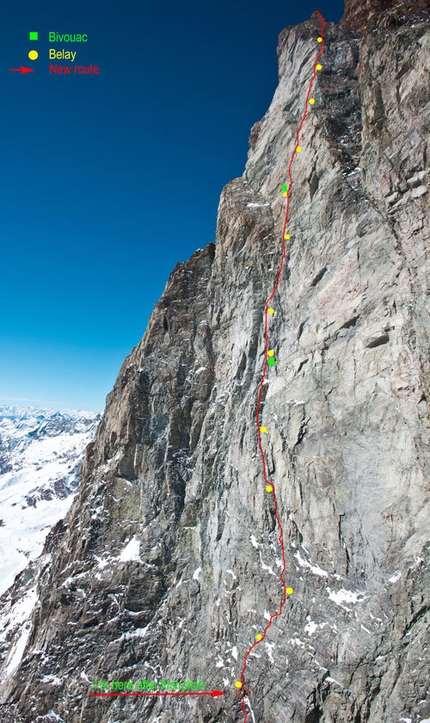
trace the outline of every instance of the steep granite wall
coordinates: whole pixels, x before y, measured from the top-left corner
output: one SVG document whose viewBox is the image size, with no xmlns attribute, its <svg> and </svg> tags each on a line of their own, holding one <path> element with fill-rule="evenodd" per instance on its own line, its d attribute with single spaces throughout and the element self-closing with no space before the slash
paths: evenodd
<svg viewBox="0 0 430 723">
<path fill-rule="evenodd" d="M 428 629 L 429 617 L 429 286 L 430 276 L 428 191 L 429 83 L 430 32 L 425 4 L 417 2 L 412 10 L 349 1 L 343 23 L 326 27 L 322 63 L 294 165 L 287 256 L 270 323 L 270 344 L 276 359 L 264 387 L 262 420 L 267 429 L 263 442 L 283 524 L 287 563 L 286 579 L 295 592 L 247 663 L 250 719 L 256 723 L 416 723 L 430 717 Z M 25 594 L 35 607 L 24 644 L 12 622 L 3 645 L 2 720 L 118 723 L 135 719 L 151 723 L 241 723 L 241 693 L 236 687 L 247 649 L 281 603 L 280 552 L 271 496 L 265 491 L 255 425 L 255 410 L 265 351 L 263 332 L 264 305 L 279 267 L 284 201 L 281 191 L 316 54 L 320 22 L 315 14 L 307 23 L 285 29 L 279 37 L 279 84 L 267 114 L 252 128 L 246 173 L 226 186 L 220 201 L 216 241 L 174 269 L 142 340 L 123 364 L 93 445 L 87 451 L 80 494 L 67 518 L 50 534 L 43 558 L 25 572 L 1 601 L 10 615 Z M 149 698 L 89 698 L 93 681 L 162 680 L 203 680 L 207 689 L 226 691 L 221 697 Z M 361 11 L 370 5 L 372 22 Z"/>
</svg>

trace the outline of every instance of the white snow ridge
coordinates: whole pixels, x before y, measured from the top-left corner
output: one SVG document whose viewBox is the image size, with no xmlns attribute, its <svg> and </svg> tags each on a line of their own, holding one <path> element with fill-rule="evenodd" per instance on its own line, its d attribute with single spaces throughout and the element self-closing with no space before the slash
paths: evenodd
<svg viewBox="0 0 430 723">
<path fill-rule="evenodd" d="M 53 525 L 67 513 L 79 485 L 81 463 L 86 446 L 94 437 L 100 416 L 90 412 L 58 412 L 49 410 L 0 407 L 0 595 L 12 584 L 16 575 L 32 560 L 41 554 L 46 536 Z"/>
</svg>

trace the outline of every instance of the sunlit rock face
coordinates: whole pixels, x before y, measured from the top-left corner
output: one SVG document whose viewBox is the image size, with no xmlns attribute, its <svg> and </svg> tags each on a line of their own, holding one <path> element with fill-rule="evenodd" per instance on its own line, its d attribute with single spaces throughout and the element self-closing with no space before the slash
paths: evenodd
<svg viewBox="0 0 430 723">
<path fill-rule="evenodd" d="M 248 720 L 257 723 L 417 723 L 430 717 L 428 632 L 429 562 L 429 281 L 430 275 L 428 185 L 429 83 L 430 32 L 423 4 L 389 22 L 393 10 L 378 3 L 378 27 L 357 20 L 362 3 L 348 2 L 344 23 L 325 27 L 325 45 L 309 111 L 300 136 L 302 151 L 294 160 L 287 257 L 269 322 L 270 345 L 276 360 L 264 386 L 261 420 L 267 428 L 263 441 L 270 479 L 275 485 L 287 560 L 286 580 L 295 592 L 247 663 Z M 318 16 L 284 31 L 279 35 L 279 84 L 268 112 L 251 130 L 249 157 L 244 175 L 228 184 L 221 195 L 216 240 L 174 269 L 143 338 L 123 364 L 93 444 L 86 451 L 80 492 L 69 514 L 48 537 L 43 555 L 2 598 L 9 616 L 23 598 L 32 612 L 26 639 L 13 623 L 1 646 L 5 675 L 1 688 L 4 720 L 82 723 L 141 720 L 150 723 L 240 723 L 244 719 L 237 687 L 246 651 L 282 602 L 279 543 L 272 498 L 265 490 L 254 415 L 265 355 L 264 309 L 279 267 L 285 201 L 281 192 L 313 69 L 321 26 Z M 164 681 L 204 681 L 205 690 L 226 691 L 222 697 L 89 697 L 96 681 Z"/>
</svg>

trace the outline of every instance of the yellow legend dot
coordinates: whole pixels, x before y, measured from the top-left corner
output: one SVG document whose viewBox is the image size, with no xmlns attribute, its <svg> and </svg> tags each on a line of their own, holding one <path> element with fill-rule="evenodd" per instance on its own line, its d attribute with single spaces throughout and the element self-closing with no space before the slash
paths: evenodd
<svg viewBox="0 0 430 723">
<path fill-rule="evenodd" d="M 269 357 L 273 357 L 274 355 L 274 350 L 268 350 L 267 354 L 268 354 Z"/>
<path fill-rule="evenodd" d="M 291 595 L 294 591 L 292 587 L 287 587 L 286 589 L 286 593 L 289 595 Z"/>
<path fill-rule="evenodd" d="M 265 489 L 266 489 L 266 492 L 272 492 L 273 490 L 273 489 L 272 485 L 267 485 Z"/>
<path fill-rule="evenodd" d="M 298 145 L 296 149 L 297 153 L 300 153 L 302 150 L 303 149 L 299 146 Z"/>
<path fill-rule="evenodd" d="M 322 70 L 322 66 L 321 64 L 317 64 L 316 67 L 317 70 Z"/>
<path fill-rule="evenodd" d="M 319 43 L 323 42 L 323 38 L 321 36 L 317 38 L 317 40 Z"/>
<path fill-rule="evenodd" d="M 242 682 L 240 681 L 236 681 L 235 684 L 236 688 L 242 688 Z"/>
<path fill-rule="evenodd" d="M 285 234 L 284 238 L 285 240 L 289 240 L 290 239 L 290 235 L 289 234 Z"/>
<path fill-rule="evenodd" d="M 260 432 L 262 433 L 266 433 L 267 431 L 267 430 L 266 426 L 261 426 L 260 428 Z"/>
<path fill-rule="evenodd" d="M 283 197 L 287 197 L 287 192 L 283 192 L 282 195 Z"/>
<path fill-rule="evenodd" d="M 29 59 L 34 60 L 36 60 L 38 57 L 38 52 L 35 50 L 30 50 L 28 54 Z"/>
<path fill-rule="evenodd" d="M 273 308 L 269 308 L 268 311 L 269 314 L 272 315 L 276 312 L 275 311 Z"/>
<path fill-rule="evenodd" d="M 315 99 L 314 98 L 310 98 L 309 101 L 309 102 L 312 106 L 315 102 Z"/>
<path fill-rule="evenodd" d="M 261 634 L 256 634 L 256 636 L 255 636 L 257 641 L 259 641 L 263 639 L 263 635 Z"/>
</svg>

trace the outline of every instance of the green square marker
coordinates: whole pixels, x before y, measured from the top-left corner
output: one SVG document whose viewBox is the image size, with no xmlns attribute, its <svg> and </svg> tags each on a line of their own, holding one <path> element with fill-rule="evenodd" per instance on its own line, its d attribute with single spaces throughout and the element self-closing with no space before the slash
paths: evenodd
<svg viewBox="0 0 430 723">
<path fill-rule="evenodd" d="M 38 32 L 35 31 L 31 32 L 30 30 L 29 35 L 29 40 L 36 41 L 38 40 Z"/>
<path fill-rule="evenodd" d="M 287 184 L 283 184 L 282 187 L 282 192 L 287 192 L 288 190 L 288 186 Z"/>
</svg>

